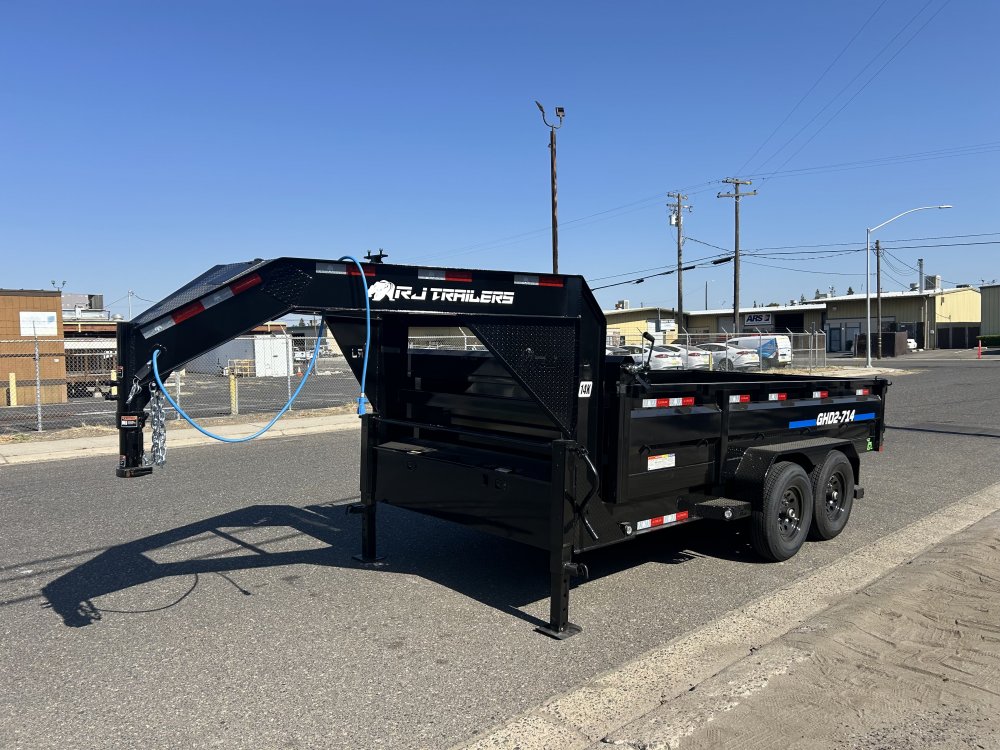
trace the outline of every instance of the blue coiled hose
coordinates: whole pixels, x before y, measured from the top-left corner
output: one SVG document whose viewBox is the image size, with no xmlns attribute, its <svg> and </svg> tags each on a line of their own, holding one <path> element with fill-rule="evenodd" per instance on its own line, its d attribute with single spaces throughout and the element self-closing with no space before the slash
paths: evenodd
<svg viewBox="0 0 1000 750">
<path fill-rule="evenodd" d="M 323 324 L 321 317 L 313 353 L 307 368 L 298 387 L 281 410 L 262 428 L 251 435 L 238 438 L 229 438 L 212 433 L 197 423 L 175 402 L 162 382 L 157 363 L 160 350 L 153 350 L 151 366 L 155 381 L 168 402 L 186 422 L 206 436 L 222 442 L 231 443 L 247 442 L 260 436 L 270 429 L 290 408 L 301 391 L 314 368 L 320 348 L 322 338 L 320 335 Z M 358 415 L 365 415 L 367 402 L 365 391 L 369 354 L 371 330 L 371 316 L 367 282 L 363 268 L 358 260 L 350 256 L 343 256 L 339 261 L 352 261 L 358 268 L 363 288 L 366 307 L 366 336 L 361 379 L 361 394 L 358 399 Z"/>
</svg>

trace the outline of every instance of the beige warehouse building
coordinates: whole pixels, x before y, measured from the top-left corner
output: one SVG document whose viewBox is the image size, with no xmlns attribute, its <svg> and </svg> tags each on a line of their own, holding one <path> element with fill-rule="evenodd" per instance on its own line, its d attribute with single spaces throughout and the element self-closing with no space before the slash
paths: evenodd
<svg viewBox="0 0 1000 750">
<path fill-rule="evenodd" d="M 882 293 L 881 327 L 883 332 L 906 332 L 908 338 L 915 338 L 920 348 L 965 348 L 975 346 L 981 323 L 987 313 L 987 303 L 981 300 L 980 291 L 970 286 L 950 289 Z M 785 333 L 790 332 L 825 332 L 828 352 L 851 352 L 865 332 L 866 296 L 861 294 L 817 298 L 806 303 L 766 307 L 740 308 L 740 325 L 743 332 Z M 643 307 L 632 309 L 605 311 L 608 324 L 609 341 L 616 335 L 627 343 L 639 343 L 643 331 L 663 334 L 658 340 L 667 343 L 677 338 L 676 312 L 668 308 Z M 694 334 L 725 334 L 734 331 L 732 308 L 686 312 L 679 332 Z M 984 294 L 991 295 L 993 315 L 1000 316 L 1000 286 L 984 288 Z M 871 297 L 872 333 L 878 331 L 877 296 Z"/>
</svg>

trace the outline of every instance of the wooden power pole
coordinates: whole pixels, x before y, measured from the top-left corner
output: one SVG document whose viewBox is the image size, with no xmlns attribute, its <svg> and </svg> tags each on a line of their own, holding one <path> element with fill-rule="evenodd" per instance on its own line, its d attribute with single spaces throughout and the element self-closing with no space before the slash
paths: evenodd
<svg viewBox="0 0 1000 750">
<path fill-rule="evenodd" d="M 718 193 L 717 198 L 733 198 L 735 206 L 735 217 L 734 262 L 734 298 L 733 302 L 734 314 L 734 335 L 740 333 L 739 312 L 740 286 L 740 198 L 747 196 L 757 196 L 757 190 L 741 193 L 740 186 L 753 184 L 751 180 L 741 180 L 737 178 L 726 178 L 722 182 L 733 185 L 735 192 L 727 193 Z"/>
<path fill-rule="evenodd" d="M 672 209 L 672 218 L 677 230 L 677 308 L 676 312 L 678 331 L 679 336 L 684 325 L 683 286 L 683 260 L 682 255 L 683 233 L 683 222 L 682 215 L 684 209 L 691 210 L 691 206 L 682 204 L 687 197 L 678 192 L 670 192 L 667 197 L 676 199 L 676 204 L 668 204 Z"/>
</svg>

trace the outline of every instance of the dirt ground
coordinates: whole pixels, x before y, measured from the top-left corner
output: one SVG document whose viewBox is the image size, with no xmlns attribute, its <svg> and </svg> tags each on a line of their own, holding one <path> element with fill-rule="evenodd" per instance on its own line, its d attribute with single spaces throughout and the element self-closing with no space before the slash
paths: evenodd
<svg viewBox="0 0 1000 750">
<path fill-rule="evenodd" d="M 994 514 L 815 618 L 634 724 L 615 745 L 636 750 L 847 750 L 939 750 L 1000 748 L 1000 514 Z"/>
</svg>

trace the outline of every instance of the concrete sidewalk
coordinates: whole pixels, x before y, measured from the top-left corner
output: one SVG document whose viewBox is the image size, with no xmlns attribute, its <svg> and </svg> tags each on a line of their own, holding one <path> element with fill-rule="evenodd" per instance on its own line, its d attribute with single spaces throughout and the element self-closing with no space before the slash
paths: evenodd
<svg viewBox="0 0 1000 750">
<path fill-rule="evenodd" d="M 776 640 L 591 747 L 595 750 L 611 746 L 639 750 L 721 750 L 741 748 L 784 750 L 987 748 L 1000 748 L 1000 514 L 996 512 Z"/>
<path fill-rule="evenodd" d="M 995 484 L 854 552 L 813 573 L 550 700 L 463 745 L 468 750 L 602 750 L 613 747 L 635 750 L 798 748 L 804 749 L 1000 748 L 1000 538 L 1000 484 Z"/>
<path fill-rule="evenodd" d="M 118 456 L 118 434 L 108 434 L 61 439 L 38 440 L 15 443 L 0 444 L 0 465 L 19 464 L 100 456 Z M 287 417 L 280 420 L 266 433 L 258 439 L 265 439 L 328 432 L 347 429 L 358 429 L 360 425 L 359 417 L 352 413 L 303 417 Z M 167 434 L 168 456 L 171 449 L 218 443 L 185 424 L 182 428 L 168 423 Z M 268 420 L 211 426 L 206 429 L 222 436 L 233 438 L 252 434 L 265 425 Z M 149 444 L 149 428 L 145 432 L 147 449 Z"/>
</svg>

